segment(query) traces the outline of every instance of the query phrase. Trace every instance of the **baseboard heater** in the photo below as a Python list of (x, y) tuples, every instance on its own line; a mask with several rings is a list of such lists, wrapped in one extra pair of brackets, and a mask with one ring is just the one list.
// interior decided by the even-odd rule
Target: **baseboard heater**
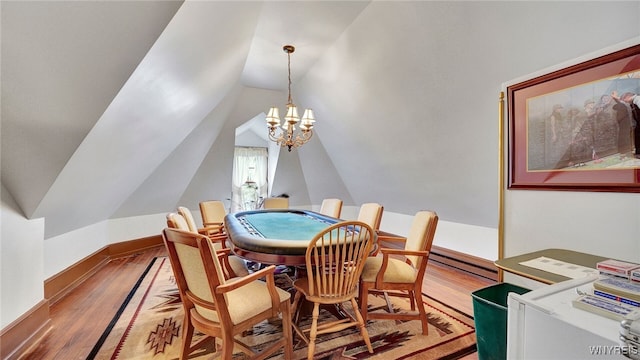
[(498, 281), (498, 269), (492, 261), (440, 247), (433, 245), (431, 251), (429, 261), (434, 261), (449, 266), (453, 267), (462, 271), (468, 272), (491, 280)]

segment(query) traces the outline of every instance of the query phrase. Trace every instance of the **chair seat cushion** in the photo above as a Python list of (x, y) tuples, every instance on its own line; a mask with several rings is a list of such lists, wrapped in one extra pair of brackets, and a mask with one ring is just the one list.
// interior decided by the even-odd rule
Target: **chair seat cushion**
[[(255, 281), (239, 288), (227, 293), (227, 300), (229, 313), (233, 323), (236, 324), (251, 318), (264, 311), (268, 310), (272, 306), (266, 283), (259, 281)], [(206, 309), (196, 306), (198, 313), (210, 321), (219, 322), (218, 315), (216, 311)], [(281, 302), (290, 300), (290, 294), (286, 291), (276, 287)]]
[[(388, 265), (382, 281), (389, 283), (414, 283), (417, 279), (417, 271), (410, 265), (398, 259), (389, 258)], [(369, 282), (376, 282), (376, 277), (382, 265), (382, 257), (378, 256), (379, 257), (370, 257), (366, 259), (363, 272), (361, 276), (362, 281)]]

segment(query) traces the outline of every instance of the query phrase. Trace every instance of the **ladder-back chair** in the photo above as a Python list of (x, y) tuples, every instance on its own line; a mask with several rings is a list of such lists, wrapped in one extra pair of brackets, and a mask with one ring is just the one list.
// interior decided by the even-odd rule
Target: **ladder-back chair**
[[(376, 237), (375, 232), (365, 223), (354, 221), (345, 221), (333, 225), (320, 232), (310, 242), (305, 254), (307, 276), (299, 278), (294, 281), (294, 286), (297, 291), (294, 298), (293, 309), (297, 308), (303, 296), (314, 305), (312, 313), (312, 323), (309, 329), (300, 329), (294, 325), (295, 330), (308, 344), (308, 359), (312, 359), (315, 351), (315, 342), (318, 335), (342, 330), (351, 327), (358, 327), (370, 353), (374, 353), (372, 347), (364, 321), (359, 311), (356, 299), (359, 279), (364, 265), (364, 260), (369, 254)], [(350, 302), (353, 310), (353, 316), (346, 311), (347, 318), (329, 321), (318, 324), (320, 304), (337, 306), (345, 302)], [(308, 332), (309, 336), (304, 335)]]

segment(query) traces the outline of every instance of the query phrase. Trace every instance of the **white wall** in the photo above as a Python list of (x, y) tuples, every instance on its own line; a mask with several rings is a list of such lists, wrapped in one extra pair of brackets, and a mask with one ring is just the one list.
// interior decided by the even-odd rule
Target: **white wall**
[(0, 220), (1, 224), (0, 245), (0, 329), (9, 324), (34, 306), (44, 298), (43, 282), (44, 278), (44, 250), (43, 246), (44, 232), (44, 219), (27, 220), (22, 214), (14, 200), (2, 185), (1, 194), (1, 209)]
[(88, 256), (108, 245), (108, 236), (107, 221), (103, 221), (70, 232), (43, 240), (45, 257), (44, 262), (44, 276), (43, 281), (76, 263)]
[(88, 256), (110, 244), (158, 235), (166, 225), (166, 213), (106, 220), (56, 237), (45, 239), (44, 244), (44, 251), (46, 255), (44, 263), (44, 279), (49, 278)]
[(505, 256), (512, 256), (548, 248), (561, 248), (640, 263), (640, 194), (548, 191), (507, 191), (505, 198), (505, 230), (504, 234)]
[(44, 218), (29, 220), (25, 218), (7, 191), (3, 187), (2, 195), (0, 250), (0, 328), (3, 328), (17, 319), (44, 299), (44, 281), (109, 244), (156, 235), (166, 226), (165, 213), (108, 220), (48, 239), (44, 240)]

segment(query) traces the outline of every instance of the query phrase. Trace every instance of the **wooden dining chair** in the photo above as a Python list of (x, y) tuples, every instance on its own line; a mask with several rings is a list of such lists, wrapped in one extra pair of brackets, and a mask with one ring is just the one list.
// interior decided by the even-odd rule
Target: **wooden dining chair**
[[(185, 207), (178, 207), (178, 213), (182, 218), (184, 220), (177, 219), (176, 222), (180, 224), (179, 229), (190, 231), (195, 233), (199, 233), (208, 237), (212, 242), (214, 248), (218, 251), (225, 249), (229, 257), (225, 260), (229, 265), (228, 269), (225, 265), (225, 269), (229, 277), (246, 276), (249, 272), (246, 262), (241, 258), (231, 254), (231, 252), (226, 243), (228, 239), (226, 233), (220, 234), (211, 234), (207, 231), (197, 227), (197, 226), (189, 209)], [(186, 228), (184, 228), (184, 223), (186, 223)], [(172, 227), (169, 223), (168, 221), (168, 226)]]
[[(370, 257), (365, 260), (364, 267), (359, 285), (360, 291), (358, 299), (360, 303), (360, 310), (365, 321), (371, 319), (420, 320), (422, 325), (422, 333), (427, 336), (428, 332), (427, 316), (422, 298), (422, 287), (428, 259), (438, 221), (438, 215), (432, 211), (418, 211), (414, 217), (408, 236), (400, 239), (404, 244), (404, 249), (390, 248), (380, 248), (380, 256)], [(369, 294), (386, 296), (390, 312), (368, 312), (368, 298)], [(408, 298), (411, 304), (411, 312), (395, 313), (391, 308), (388, 296)], [(399, 256), (404, 259), (399, 259), (394, 256)], [(414, 313), (417, 306), (418, 312)]]
[(207, 200), (199, 203), (200, 210), (203, 226), (206, 230), (208, 232), (207, 235), (211, 235), (224, 234), (225, 232), (224, 222), (224, 218), (226, 214), (226, 210), (222, 201), (216, 200)]
[(336, 218), (340, 218), (343, 202), (342, 200), (333, 198), (331, 199), (324, 199), (321, 206), (319, 213)]
[[(188, 231), (166, 228), (163, 232), (163, 239), (166, 246), (184, 309), (184, 317), (180, 360), (186, 360), (193, 351), (202, 347), (204, 343), (218, 338), (222, 339), (221, 359), (232, 359), (234, 346), (254, 359), (263, 359), (274, 355), (282, 349), (286, 360), (293, 358), (290, 301), (290, 293), (275, 286), (274, 273), (275, 267), (271, 266), (246, 276), (229, 281), (225, 279), (217, 256), (211, 256), (215, 253), (212, 244), (206, 236)], [(282, 336), (278, 336), (272, 344), (258, 353), (236, 340), (236, 336), (265, 320), (273, 319), (279, 316), (282, 318)], [(192, 345), (192, 338), (195, 330), (204, 333), (206, 337)]]
[[(309, 301), (313, 303), (312, 322), (309, 328), (303, 329), (293, 326), (297, 333), (308, 345), (307, 359), (312, 360), (315, 350), (315, 342), (318, 335), (342, 330), (351, 327), (358, 327), (370, 353), (374, 353), (372, 347), (364, 321), (356, 301), (358, 283), (364, 264), (364, 259), (368, 256), (376, 236), (375, 232), (365, 223), (354, 221), (345, 221), (333, 225), (318, 233), (310, 242), (306, 251), (305, 257), (307, 276), (298, 278), (293, 283), (296, 293), (294, 299), (293, 308), (297, 309), (303, 296)], [(318, 323), (320, 305), (338, 305), (348, 301), (352, 304), (353, 315), (345, 310), (346, 318)], [(309, 333), (308, 338), (304, 333)]]
[[(231, 255), (230, 249), (226, 248), (222, 248), (215, 243), (214, 242), (214, 247), (218, 256), (220, 262), (225, 273), (226, 278), (229, 279), (234, 277), (238, 277), (229, 259)], [(167, 226), (168, 228), (177, 229), (185, 231), (191, 231), (186, 221), (183, 216), (177, 213), (170, 213), (166, 215)], [(241, 276), (247, 275), (249, 270), (243, 271), (241, 267), (238, 271), (242, 274)]]
[(190, 209), (180, 205), (177, 209), (178, 213), (184, 217), (191, 231), (212, 237), (214, 241), (221, 239), (226, 239), (226, 234), (222, 233), (219, 233), (219, 226), (213, 226), (208, 228), (207, 226), (202, 227), (198, 227), (194, 217)]
[(268, 197), (270, 198), (265, 198), (263, 202), (263, 208), (266, 209), (288, 209), (289, 207), (289, 200), (288, 198), (280, 197)]

